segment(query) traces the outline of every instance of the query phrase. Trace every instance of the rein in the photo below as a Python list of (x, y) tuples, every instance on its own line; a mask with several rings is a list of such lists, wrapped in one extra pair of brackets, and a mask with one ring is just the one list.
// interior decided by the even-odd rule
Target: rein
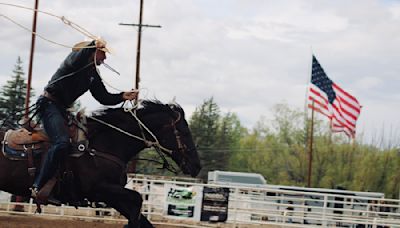
[[(28, 127), (29, 125), (29, 124), (38, 113), (38, 108), (35, 102), (34, 104), (30, 105), (27, 110), (29, 110), (25, 113), (22, 112), (25, 112), (25, 108), (23, 109), (17, 110), (13, 113), (8, 114), (3, 120), (0, 126), (0, 129), (2, 129), (7, 125), (9, 120), (12, 120), (12, 117), (22, 118), (20, 121), (19, 120), (17, 124), (24, 127)], [(27, 114), (28, 118), (23, 118)], [(15, 127), (13, 126), (8, 126), (11, 127)], [(32, 114), (30, 117), (29, 116), (31, 114)], [(37, 125), (36, 123), (35, 127)]]

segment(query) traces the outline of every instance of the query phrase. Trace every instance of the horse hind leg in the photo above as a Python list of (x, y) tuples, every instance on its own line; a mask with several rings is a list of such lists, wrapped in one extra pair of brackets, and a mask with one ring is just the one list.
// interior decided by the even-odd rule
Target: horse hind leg
[(99, 185), (94, 189), (96, 189), (95, 200), (104, 202), (115, 209), (128, 219), (128, 228), (153, 228), (153, 225), (148, 221), (146, 217), (141, 214), (140, 212), (142, 205), (143, 200), (141, 196), (138, 192), (124, 188), (124, 187), (117, 185), (103, 183)]

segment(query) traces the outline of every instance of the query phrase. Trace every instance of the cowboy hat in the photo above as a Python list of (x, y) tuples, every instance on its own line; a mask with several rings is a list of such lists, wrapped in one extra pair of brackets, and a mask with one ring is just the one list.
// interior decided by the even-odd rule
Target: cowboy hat
[(86, 41), (80, 42), (76, 44), (72, 47), (72, 51), (77, 51), (83, 48), (96, 48), (96, 43), (100, 43), (100, 47), (98, 47), (98, 49), (104, 52), (112, 54), (111, 53), (111, 52), (106, 46), (106, 41), (103, 40), (103, 39), (99, 39), (95, 41), (95, 45), (89, 45), (93, 42), (91, 41)]

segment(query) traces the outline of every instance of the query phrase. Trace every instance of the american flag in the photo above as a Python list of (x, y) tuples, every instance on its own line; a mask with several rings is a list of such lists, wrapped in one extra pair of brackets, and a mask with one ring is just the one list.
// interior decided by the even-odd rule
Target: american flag
[(359, 103), (356, 98), (345, 91), (332, 81), (326, 74), (313, 54), (312, 67), (312, 75), (308, 98), (309, 102), (308, 107), (328, 117), (331, 121), (331, 127), (333, 132), (343, 132), (354, 139), (356, 130), (356, 122), (360, 114), (361, 108), (362, 107)]

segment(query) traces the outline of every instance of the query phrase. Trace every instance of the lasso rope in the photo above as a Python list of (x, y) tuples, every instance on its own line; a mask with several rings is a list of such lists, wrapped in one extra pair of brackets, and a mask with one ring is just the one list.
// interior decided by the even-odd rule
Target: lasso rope
[[(59, 16), (55, 14), (40, 10), (39, 10), (32, 8), (14, 4), (6, 3), (1, 3), (0, 1), (0, 5), (2, 5), (14, 7), (33, 11), (39, 12), (59, 19), (65, 24), (71, 27), (80, 33), (89, 38), (94, 40), (98, 40), (99, 38), (91, 33), (87, 30), (63, 16)], [(74, 47), (67, 45), (48, 39), (26, 27), (9, 17), (3, 14), (0, 14), (0, 16), (6, 19), (27, 31), (50, 43), (67, 48), (73, 49), (72, 48)], [(104, 79), (101, 74), (98, 68), (96, 61), (96, 55), (95, 58), (95, 67), (98, 74), (101, 78), (104, 83), (105, 84), (109, 87), (119, 92), (124, 92), (124, 91), (113, 86), (105, 80)], [(76, 47), (79, 48), (94, 48), (97, 46), (93, 45), (92, 46), (88, 46)], [(74, 72), (68, 75), (68, 76), (72, 75), (77, 72)]]
[(46, 38), (45, 37), (41, 35), (36, 32), (34, 32), (28, 28), (19, 23), (7, 16), (3, 14), (0, 14), (1, 17), (3, 17), (13, 23), (27, 31), (32, 33), (33, 34), (46, 41), (52, 43), (56, 45), (62, 46), (68, 48), (72, 48), (71, 46), (65, 45), (51, 40)]
[(166, 152), (172, 154), (172, 150), (168, 149), (161, 145), (159, 141), (156, 136), (152, 133), (150, 129), (148, 129), (145, 125), (132, 111), (132, 109), (127, 110), (130, 112), (133, 117), (137, 120), (138, 124), (150, 134), (154, 141), (152, 141), (148, 140), (143, 137), (140, 137), (136, 135), (130, 133), (116, 126), (111, 124), (92, 116), (87, 117), (91, 119), (92, 119), (102, 124), (122, 133), (128, 136), (138, 140), (142, 141), (149, 147), (157, 147)]
[[(4, 5), (19, 8), (29, 10), (42, 13), (59, 19), (65, 24), (71, 27), (85, 36), (86, 36), (92, 39), (96, 39), (98, 38), (87, 30), (63, 16), (59, 16), (48, 12), (39, 10), (32, 8), (14, 4), (6, 3), (1, 3), (0, 1), (0, 5)], [(3, 13), (2, 16), (4, 16)], [(63, 46), (65, 45), (60, 45)]]
[[(14, 7), (33, 11), (42, 13), (59, 19), (65, 24), (87, 37), (93, 40), (98, 40), (99, 38), (100, 37), (94, 35), (87, 30), (63, 16), (59, 16), (55, 14), (40, 10), (39, 10), (32, 8), (14, 4), (6, 3), (1, 3), (0, 1), (0, 5), (2, 5)], [(21, 24), (9, 17), (3, 14), (0, 14), (0, 17), (2, 17), (8, 20), (16, 25), (46, 41), (53, 44), (67, 48), (71, 49), (74, 47), (67, 45), (63, 44), (46, 38), (46, 37), (35, 32)], [(123, 92), (123, 91), (113, 86), (109, 83), (102, 77), (100, 72), (97, 66), (96, 59), (96, 55), (95, 57), (95, 67), (98, 74), (101, 78), (104, 83), (111, 88), (119, 92)], [(87, 48), (94, 48), (97, 46), (93, 45), (89, 46), (75, 47), (80, 49)]]

